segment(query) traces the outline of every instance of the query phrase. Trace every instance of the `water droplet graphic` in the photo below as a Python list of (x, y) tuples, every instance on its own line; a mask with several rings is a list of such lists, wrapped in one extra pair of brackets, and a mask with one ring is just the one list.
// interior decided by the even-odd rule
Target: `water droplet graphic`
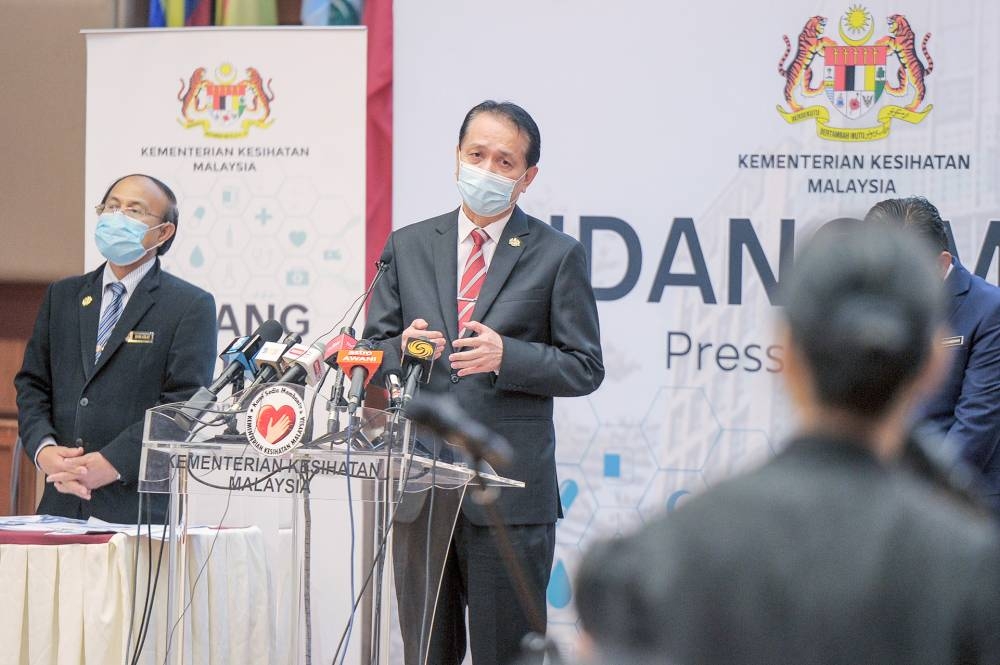
[(558, 610), (564, 608), (569, 604), (572, 597), (571, 585), (568, 573), (562, 560), (558, 560), (551, 575), (547, 591), (547, 598), (550, 605)]
[(190, 258), (190, 263), (192, 267), (199, 268), (203, 266), (205, 261), (204, 256), (199, 246), (196, 246), (192, 252)]
[(679, 490), (670, 495), (667, 501), (666, 508), (667, 512), (673, 512), (678, 506), (678, 502), (686, 496), (690, 494), (690, 492), (686, 490)]
[(578, 483), (574, 480), (565, 480), (560, 487), (560, 497), (564, 512), (568, 512), (575, 501), (579, 493), (579, 488)]

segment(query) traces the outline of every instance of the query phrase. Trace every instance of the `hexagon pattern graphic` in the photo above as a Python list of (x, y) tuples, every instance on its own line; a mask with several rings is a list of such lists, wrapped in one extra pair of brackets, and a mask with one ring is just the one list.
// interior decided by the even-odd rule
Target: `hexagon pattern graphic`
[(565, 517), (557, 524), (557, 544), (547, 596), (551, 633), (565, 654), (573, 654), (578, 628), (576, 622), (574, 576), (581, 556), (593, 540), (621, 536), (641, 527), (644, 523), (675, 511), (700, 493), (732, 476), (754, 469), (775, 454), (772, 442), (765, 431), (733, 428), (730, 423), (721, 423), (706, 392), (699, 387), (661, 386), (647, 403), (635, 404), (636, 420), (626, 420), (603, 413), (594, 405), (601, 400), (600, 396), (556, 401), (557, 455), (560, 493)]
[(203, 192), (199, 191), (180, 202), (181, 231), (171, 252), (164, 259), (164, 267), (201, 284), (211, 284), (218, 303), (232, 304), (232, 314), (220, 321), (219, 345), (227, 344), (236, 330), (245, 335), (267, 317), (276, 318), (287, 331), (299, 332), (308, 340), (333, 326), (355, 296), (365, 288), (356, 247), (364, 244), (351, 240), (364, 231), (364, 217), (342, 198), (322, 194), (305, 178), (290, 179), (280, 172), (272, 188), (260, 189), (255, 178), (230, 177), (217, 180)]

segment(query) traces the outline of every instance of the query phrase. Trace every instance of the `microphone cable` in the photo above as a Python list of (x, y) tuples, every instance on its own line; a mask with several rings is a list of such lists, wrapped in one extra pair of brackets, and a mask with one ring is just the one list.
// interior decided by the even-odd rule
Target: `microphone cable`
[[(355, 596), (351, 611), (351, 617), (356, 612), (373, 578), (374, 573), (381, 559), (386, 555), (385, 550), (389, 536), (395, 524), (395, 516), (404, 497), (405, 489), (410, 477), (414, 456), (412, 451), (407, 458), (403, 473), (402, 485), (403, 489), (393, 503), (392, 510), (387, 520), (388, 525), (373, 556), (373, 560), (360, 589)], [(347, 624), (342, 632), (331, 665), (338, 665), (338, 659), (341, 655), (341, 648), (345, 649), (344, 656), (346, 656), (346, 647), (345, 642), (350, 624)], [(390, 453), (386, 456), (391, 458), (391, 443), (389, 449)]]

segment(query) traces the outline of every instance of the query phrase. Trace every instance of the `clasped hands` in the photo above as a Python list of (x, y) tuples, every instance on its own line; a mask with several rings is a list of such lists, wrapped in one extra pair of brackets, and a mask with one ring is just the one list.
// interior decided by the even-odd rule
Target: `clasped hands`
[(84, 453), (83, 447), (69, 447), (50, 444), (39, 451), (37, 459), (38, 465), (46, 475), (46, 482), (52, 483), (59, 492), (75, 495), (84, 500), (91, 500), (91, 491), (116, 481), (119, 476), (117, 471), (100, 452)]
[[(498, 372), (502, 361), (503, 353), (503, 338), (490, 328), (477, 321), (469, 321), (463, 328), (475, 333), (475, 336), (463, 337), (452, 342), (452, 346), (459, 351), (450, 354), (448, 358), (451, 367), (461, 377), (479, 373)], [(402, 334), (402, 345), (404, 349), (410, 338), (423, 337), (435, 345), (435, 360), (441, 356), (445, 347), (445, 339), (442, 332), (428, 330), (428, 322), (422, 319), (416, 319)]]

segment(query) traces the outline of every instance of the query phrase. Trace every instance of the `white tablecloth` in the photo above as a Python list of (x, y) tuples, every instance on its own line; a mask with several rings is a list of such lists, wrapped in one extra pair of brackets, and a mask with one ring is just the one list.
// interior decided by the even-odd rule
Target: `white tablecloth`
[[(102, 544), (0, 544), (0, 665), (116, 665), (124, 662), (132, 602), (133, 557), (136, 545), (140, 546), (134, 626), (137, 632), (146, 590), (148, 564), (147, 539), (118, 533)], [(184, 663), (192, 665), (276, 664), (272, 589), (262, 534), (256, 527), (220, 530), (211, 558), (194, 591), (193, 600), (183, 619), (186, 636)], [(149, 630), (140, 663), (161, 665), (166, 657), (167, 554), (165, 550)], [(214, 531), (189, 535), (187, 567), (190, 590), (216, 536)], [(152, 567), (154, 574), (160, 541), (152, 540)]]

